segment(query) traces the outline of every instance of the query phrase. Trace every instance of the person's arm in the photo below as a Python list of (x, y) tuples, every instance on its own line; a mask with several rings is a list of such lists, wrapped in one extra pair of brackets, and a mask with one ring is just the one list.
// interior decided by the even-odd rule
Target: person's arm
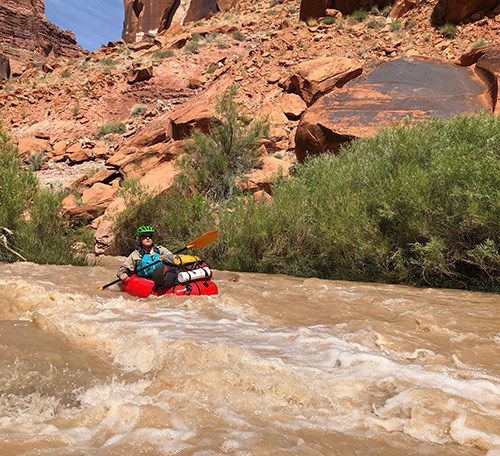
[(160, 260), (165, 264), (171, 265), (175, 265), (174, 258), (173, 259), (174, 256), (172, 252), (166, 248), (160, 245), (158, 247), (160, 251)]
[(160, 251), (160, 255), (162, 256), (170, 254), (172, 254), (172, 252), (168, 249), (167, 248), (160, 245), (158, 247)]
[(134, 260), (134, 252), (132, 252), (124, 261), (120, 267), (119, 268), (116, 275), (119, 278), (123, 281), (124, 280), (130, 275), (134, 272), (136, 264)]

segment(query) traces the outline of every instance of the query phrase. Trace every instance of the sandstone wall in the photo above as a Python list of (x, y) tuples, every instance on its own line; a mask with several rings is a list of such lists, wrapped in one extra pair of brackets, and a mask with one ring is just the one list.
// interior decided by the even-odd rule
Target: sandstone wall
[(235, 5), (238, 0), (124, 0), (125, 15), (122, 36), (123, 40), (128, 43), (132, 43), (141, 40), (145, 34), (150, 33), (154, 34), (168, 29), (172, 23), (176, 22), (182, 24), (202, 19), (213, 13), (220, 11), (226, 11)]
[(3, 0), (0, 9), (0, 48), (16, 48), (36, 52), (45, 55), (76, 57), (81, 55), (85, 52), (76, 42), (74, 34), (69, 31), (63, 31), (46, 19), (44, 0)]

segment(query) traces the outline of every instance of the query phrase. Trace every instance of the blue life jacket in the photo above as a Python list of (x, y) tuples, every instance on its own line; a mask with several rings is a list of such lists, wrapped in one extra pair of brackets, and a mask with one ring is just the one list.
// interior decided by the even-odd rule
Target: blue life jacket
[(155, 263), (159, 260), (160, 254), (159, 248), (153, 245), (154, 252), (152, 255), (148, 254), (141, 248), (138, 249), (141, 256), (141, 262), (137, 265), (136, 270), (144, 268), (142, 271), (137, 272), (137, 275), (141, 277), (146, 277), (151, 276), (157, 264), (153, 265)]

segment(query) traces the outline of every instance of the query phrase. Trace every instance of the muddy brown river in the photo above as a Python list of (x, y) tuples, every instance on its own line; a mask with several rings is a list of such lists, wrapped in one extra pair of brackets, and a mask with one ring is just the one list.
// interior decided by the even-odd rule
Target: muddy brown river
[(115, 264), (90, 267), (50, 266), (21, 263), (0, 265), (0, 455), (58, 456), (179, 455), (185, 456), (246, 455), (381, 455), (500, 456), (500, 296), (496, 294), (295, 278), (284, 276), (213, 271), (220, 292), (217, 296), (132, 298), (114, 287), (98, 292), (97, 287), (114, 279)]

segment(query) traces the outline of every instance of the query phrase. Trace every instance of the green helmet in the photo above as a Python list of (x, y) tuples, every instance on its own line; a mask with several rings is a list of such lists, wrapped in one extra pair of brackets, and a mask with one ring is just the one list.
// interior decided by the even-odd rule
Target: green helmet
[(153, 227), (151, 226), (139, 226), (136, 231), (136, 235), (139, 236), (143, 234), (153, 234), (155, 231)]

